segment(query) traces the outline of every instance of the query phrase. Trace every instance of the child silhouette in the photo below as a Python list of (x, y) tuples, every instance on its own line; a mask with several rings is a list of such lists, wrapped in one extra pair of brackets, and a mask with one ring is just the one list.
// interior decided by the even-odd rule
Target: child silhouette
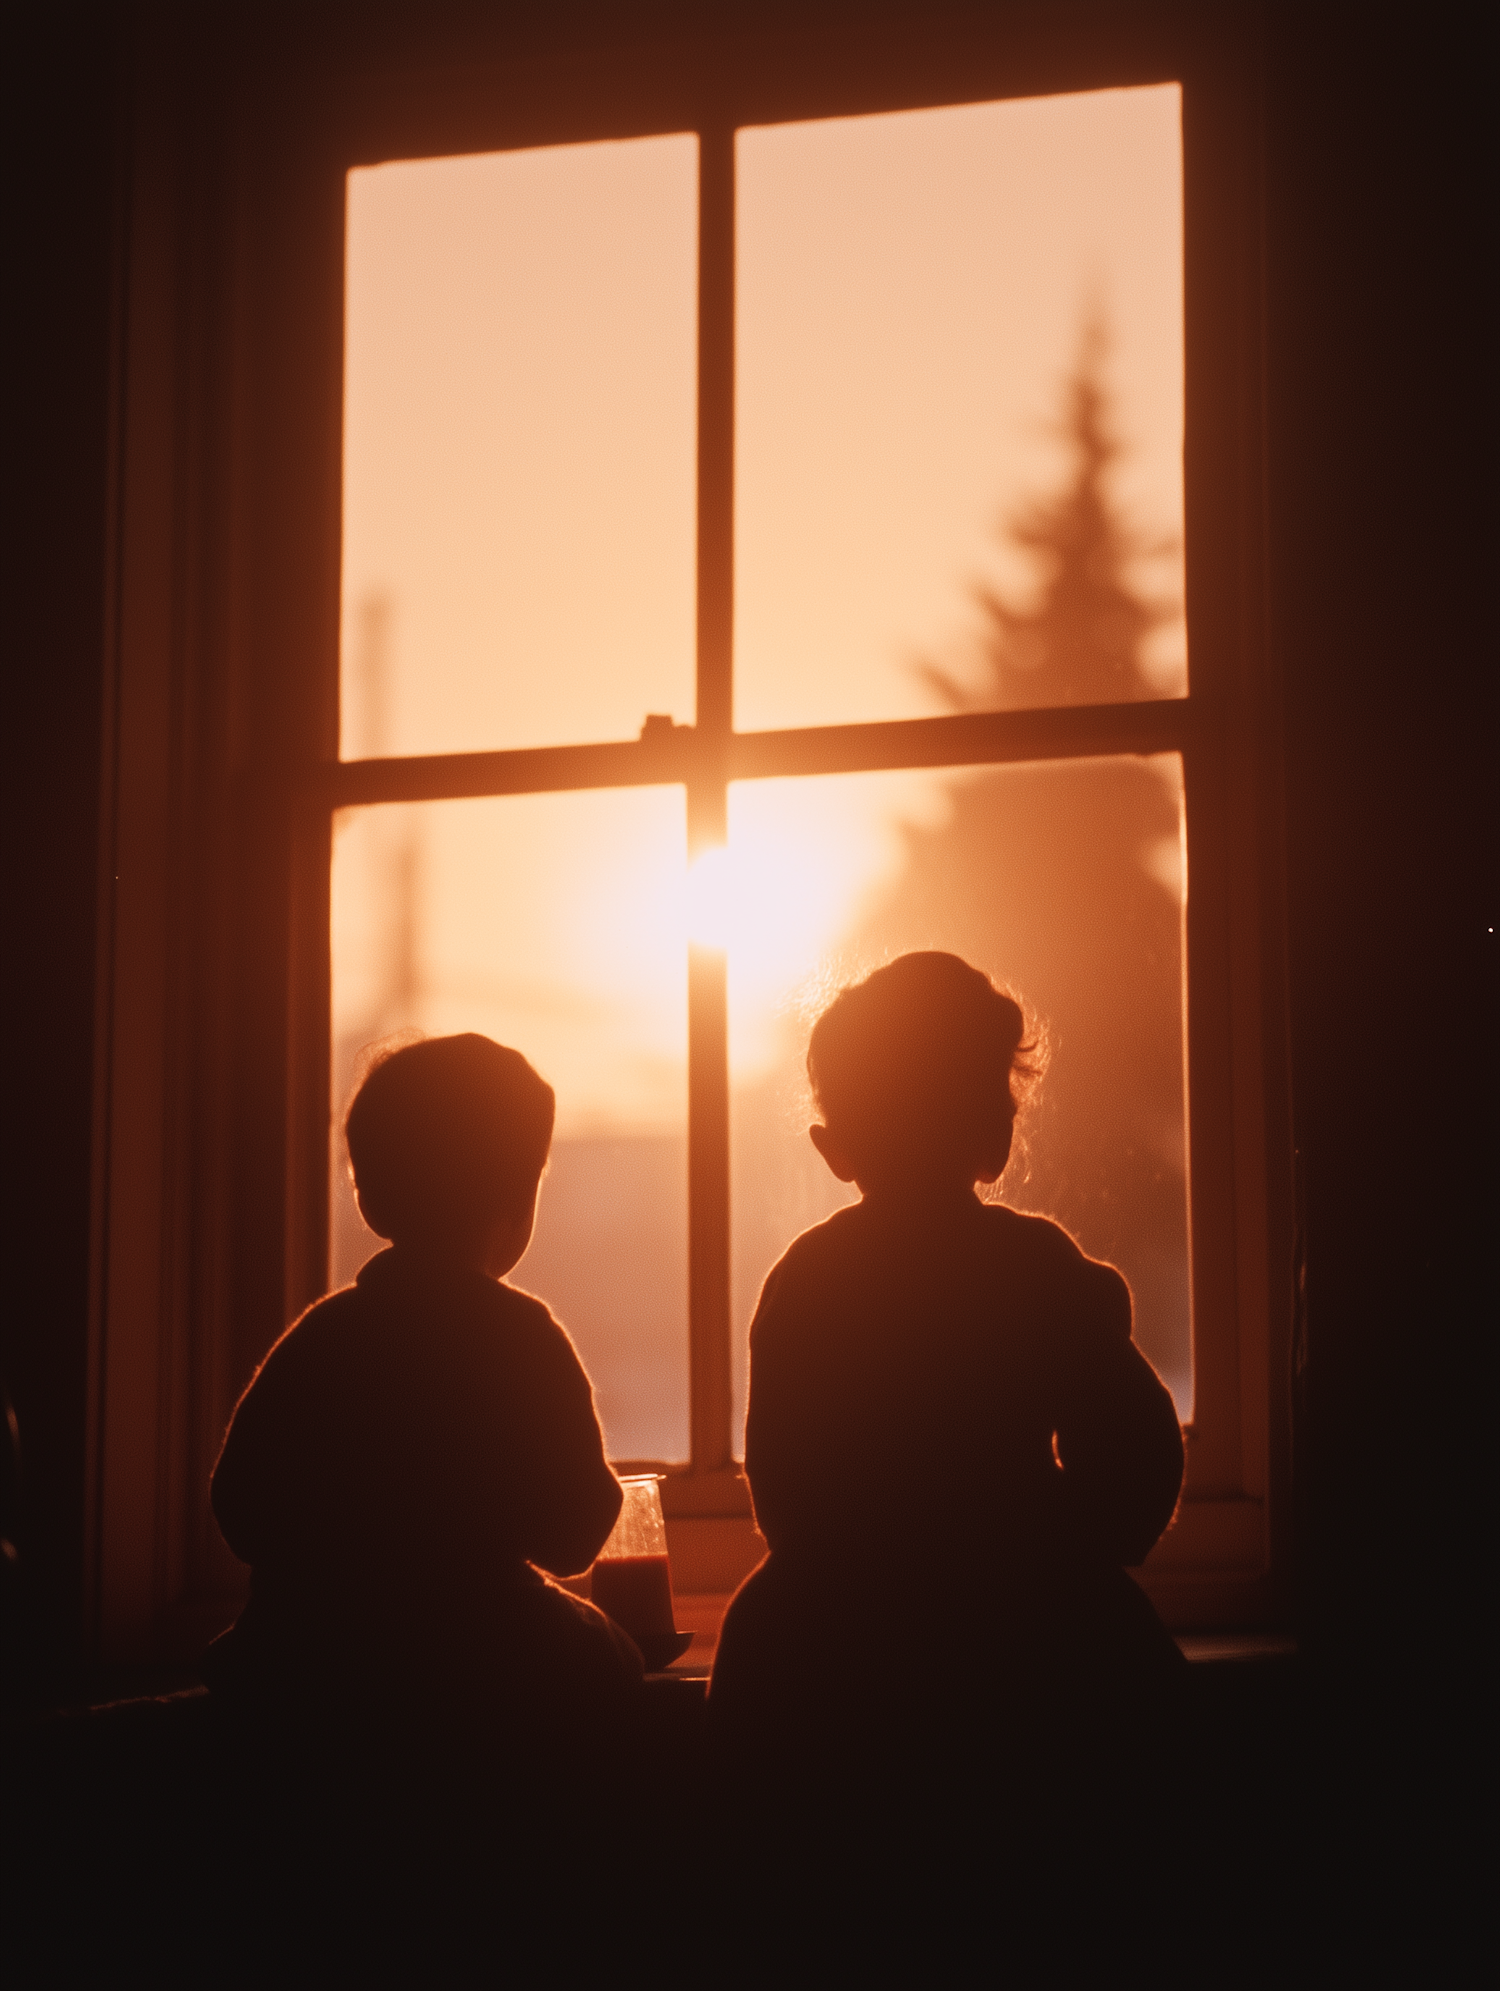
[[(807, 1066), (821, 1120), (810, 1137), (835, 1176), (858, 1184), (862, 1200), (797, 1238), (767, 1278), (752, 1326), (745, 1462), (757, 1519), (771, 1552), (733, 1598), (723, 1628), (708, 1704), (721, 1734), (755, 1745), (744, 1761), (788, 1745), (800, 1761), (834, 1737), (898, 1739), (932, 1720), (931, 1692), (915, 1706), (912, 1660), (927, 1650), (978, 1676), (963, 1721), (981, 1704), (1003, 1722), (1017, 1709), (1163, 1679), (1183, 1662), (1125, 1565), (1140, 1563), (1173, 1516), (1185, 1459), (1172, 1399), (1131, 1339), (1131, 1293), (1117, 1270), (1089, 1259), (1055, 1222), (979, 1201), (975, 1184), (996, 1182), (1009, 1157), (1017, 1110), (1013, 1076), (1028, 1074), (1022, 1010), (978, 971), (949, 953), (901, 956), (837, 997), (813, 1028)], [(808, 1649), (837, 1657), (837, 1690), (809, 1707)]]
[(221, 1694), (255, 1705), (383, 1710), (440, 1705), (469, 1720), (476, 1708), (497, 1708), (539, 1737), (622, 1702), (642, 1675), (638, 1653), (607, 1619), (546, 1579), (587, 1569), (621, 1509), (621, 1489), (606, 1463), (589, 1381), (567, 1336), (540, 1302), (500, 1282), (526, 1250), (553, 1126), (554, 1094), (518, 1053), (473, 1034), (415, 1042), (390, 1054), (368, 1074), (347, 1114), (346, 1132), (359, 1206), (371, 1228), (392, 1242), (344, 1289), (315, 1304), (272, 1347), (236, 1408), (212, 1479), (212, 1506), (227, 1543), (252, 1570), (249, 1602), (235, 1626), (211, 1648), (204, 1675)]

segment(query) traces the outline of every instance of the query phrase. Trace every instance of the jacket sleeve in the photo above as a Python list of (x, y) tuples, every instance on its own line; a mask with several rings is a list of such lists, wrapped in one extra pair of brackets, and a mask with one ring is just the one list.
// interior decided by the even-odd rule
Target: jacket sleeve
[(211, 1508), (224, 1539), (239, 1561), (253, 1565), (263, 1559), (290, 1526), (288, 1453), (292, 1445), (282, 1373), (290, 1364), (289, 1329), (261, 1364), (232, 1415), (210, 1482)]
[(538, 1325), (527, 1420), (531, 1432), (525, 1467), (517, 1476), (521, 1552), (531, 1562), (555, 1576), (571, 1576), (587, 1569), (608, 1537), (623, 1503), (621, 1488), (607, 1461), (589, 1379), (566, 1332), (544, 1312)]
[(1132, 1307), (1129, 1287), (1116, 1269), (1080, 1257), (1070, 1282), (1067, 1364), (1056, 1412), (1056, 1450), (1063, 1471), (1065, 1506), (1075, 1542), (1085, 1553), (1131, 1567), (1143, 1561), (1173, 1517), (1182, 1483), (1185, 1451), (1172, 1396), (1131, 1339)]
[(773, 1552), (838, 1531), (851, 1490), (836, 1464), (842, 1452), (838, 1429), (838, 1398), (848, 1394), (848, 1378), (830, 1372), (807, 1325), (806, 1267), (789, 1254), (767, 1276), (750, 1330), (748, 1403), (745, 1439), (745, 1471), (757, 1526)]

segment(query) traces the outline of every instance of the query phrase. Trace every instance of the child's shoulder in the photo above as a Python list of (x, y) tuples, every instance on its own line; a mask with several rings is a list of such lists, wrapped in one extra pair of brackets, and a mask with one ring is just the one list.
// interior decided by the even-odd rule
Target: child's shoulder
[(857, 1261), (868, 1266), (897, 1263), (912, 1255), (925, 1259), (932, 1251), (971, 1253), (1018, 1276), (1057, 1281), (1086, 1290), (1117, 1287), (1129, 1297), (1124, 1280), (1114, 1267), (1086, 1255), (1069, 1230), (1050, 1217), (1016, 1210), (1005, 1204), (976, 1204), (973, 1215), (949, 1235), (891, 1229), (867, 1204), (850, 1204), (794, 1239), (768, 1277), (768, 1291), (773, 1281), (790, 1284), (835, 1273)]
[(1053, 1218), (1036, 1213), (1019, 1211), (1005, 1204), (981, 1204), (981, 1215), (988, 1241), (993, 1245), (1041, 1263), (1068, 1266), (1091, 1263), (1071, 1233)]
[(529, 1340), (561, 1344), (571, 1349), (572, 1341), (565, 1326), (553, 1315), (547, 1303), (537, 1296), (504, 1281), (486, 1281), (495, 1296), (489, 1303), (497, 1320), (504, 1323), (509, 1330)]
[(1045, 1299), (1066, 1315), (1079, 1317), (1104, 1330), (1107, 1338), (1131, 1338), (1133, 1303), (1128, 1282), (1115, 1266), (1087, 1255), (1072, 1234), (1054, 1219), (997, 1204), (985, 1207), (984, 1216), (990, 1235), (1038, 1299)]
[(424, 1335), (455, 1336), (461, 1344), (487, 1347), (500, 1358), (522, 1359), (571, 1353), (573, 1347), (564, 1327), (554, 1318), (544, 1301), (521, 1288), (469, 1268), (430, 1274), (421, 1268), (401, 1265), (397, 1253), (388, 1253), (371, 1262), (360, 1275), (360, 1290), (368, 1292), (375, 1307), (387, 1311)]
[(284, 1330), (262, 1359), (257, 1372), (258, 1377), (270, 1372), (287, 1371), (316, 1359), (352, 1332), (356, 1332), (365, 1309), (358, 1286), (350, 1285), (326, 1295), (306, 1308), (300, 1316)]
[(468, 1339), (476, 1329), (511, 1343), (542, 1344), (567, 1340), (566, 1333), (540, 1298), (480, 1273), (432, 1274), (428, 1269), (401, 1264), (396, 1253), (387, 1250), (365, 1264), (352, 1284), (318, 1300), (287, 1330), (269, 1354), (263, 1367), (278, 1358), (285, 1364), (334, 1358), (343, 1344), (368, 1347), (383, 1327), (394, 1332), (398, 1341), (444, 1339), (446, 1329)]
[(802, 1232), (792, 1240), (773, 1269), (772, 1276), (783, 1269), (810, 1270), (863, 1248), (871, 1229), (868, 1208), (861, 1203), (854, 1203), (841, 1208), (819, 1223)]
[[(989, 1247), (1060, 1264), (1092, 1264), (1070, 1233), (1052, 1218), (1014, 1209), (1006, 1204), (974, 1204), (972, 1231), (965, 1218), (958, 1234), (966, 1234)], [(885, 1241), (898, 1248), (914, 1239), (925, 1246), (931, 1238), (928, 1230), (891, 1229), (869, 1205), (855, 1202), (794, 1238), (781, 1260), (813, 1262), (868, 1248)]]

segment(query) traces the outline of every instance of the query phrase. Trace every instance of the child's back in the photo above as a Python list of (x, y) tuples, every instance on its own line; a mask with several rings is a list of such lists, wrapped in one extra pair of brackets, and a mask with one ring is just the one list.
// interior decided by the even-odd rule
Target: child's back
[(1088, 1259), (1055, 1223), (979, 1202), (973, 1187), (1004, 1169), (1015, 1111), (1010, 1079), (1023, 1032), (1019, 1009), (953, 956), (906, 956), (841, 998), (815, 1031), (808, 1065), (827, 1124), (812, 1133), (834, 1172), (859, 1183), (864, 1200), (799, 1238), (768, 1277), (752, 1329), (746, 1471), (770, 1558), (742, 1589), (727, 1617), (710, 1698), (722, 1722), (765, 1732), (786, 1722), (805, 1687), (794, 1658), (809, 1634), (837, 1642), (842, 1697), (876, 1696), (889, 1733), (916, 1649), (955, 1636), (1014, 1686), (1160, 1674), (1178, 1654), (1123, 1566), (1141, 1561), (1173, 1514), (1183, 1470), (1182, 1438), (1170, 1396), (1131, 1340), (1131, 1296), (1118, 1272)]
[[(1170, 1397), (1130, 1340), (1130, 1293), (1117, 1271), (1085, 1258), (1065, 1232), (1046, 1220), (971, 1201), (967, 1208), (905, 1233), (865, 1205), (853, 1206), (797, 1240), (767, 1281), (751, 1338), (754, 1388), (745, 1448), (758, 1519), (770, 1545), (797, 1557), (879, 1558), (898, 1546), (935, 1571), (1021, 1570), (1083, 1560), (1128, 1563), (1141, 1559), (1172, 1514), (1181, 1474), (1181, 1440)], [(872, 1497), (871, 1465), (892, 1461), (889, 1498)]]
[(381, 1702), (438, 1694), (456, 1709), (521, 1697), (537, 1713), (539, 1695), (560, 1713), (627, 1688), (639, 1662), (600, 1615), (543, 1580), (587, 1568), (619, 1513), (621, 1491), (605, 1460), (590, 1385), (570, 1341), (541, 1303), (499, 1282), (526, 1246), (551, 1128), (552, 1094), (516, 1054), (475, 1037), (433, 1040), (398, 1051), (371, 1074), (349, 1114), (349, 1142), (362, 1209), (395, 1244), (363, 1267), (355, 1286), (317, 1303), (272, 1349), (235, 1412), (213, 1480), (213, 1507), (228, 1544), (252, 1569), (250, 1604), (207, 1668), (210, 1683), (252, 1699)]
[(589, 1384), (568, 1339), (539, 1302), (476, 1272), (408, 1262), (394, 1249), (367, 1263), (354, 1288), (321, 1301), (275, 1346), (236, 1413), (214, 1476), (213, 1508), (229, 1546), (252, 1567), (252, 1598), (235, 1635), (258, 1679), (334, 1686), (500, 1684), (507, 1672), (536, 1660), (515, 1625), (540, 1585), (531, 1565), (563, 1575), (588, 1567), (621, 1504), (618, 1484), (605, 1462)]

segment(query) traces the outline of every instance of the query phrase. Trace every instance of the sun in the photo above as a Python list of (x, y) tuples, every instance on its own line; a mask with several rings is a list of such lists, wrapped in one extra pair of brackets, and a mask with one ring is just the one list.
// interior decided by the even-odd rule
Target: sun
[(731, 788), (728, 842), (702, 852), (687, 871), (687, 921), (690, 943), (727, 957), (731, 1066), (737, 1080), (751, 1079), (784, 1055), (786, 1017), (801, 1008), (806, 989), (822, 982), (872, 894), (902, 860), (896, 826), (911, 778), (906, 776), (900, 797), (887, 779), (865, 796), (834, 779), (755, 783)]
[(783, 988), (807, 972), (842, 930), (851, 909), (851, 883), (848, 853), (792, 834), (791, 829), (763, 823), (732, 834), (729, 844), (704, 851), (688, 869), (688, 927), (691, 944), (727, 954), (733, 972), (763, 989)]

